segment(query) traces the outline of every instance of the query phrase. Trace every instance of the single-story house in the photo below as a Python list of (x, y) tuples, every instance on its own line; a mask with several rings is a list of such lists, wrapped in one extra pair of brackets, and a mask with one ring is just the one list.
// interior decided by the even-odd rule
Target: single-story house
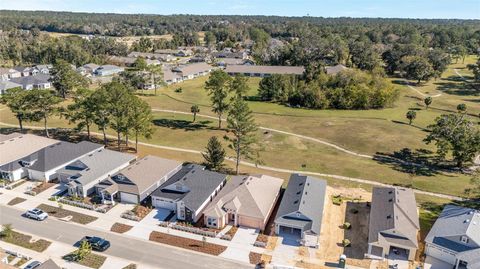
[(50, 75), (42, 74), (37, 74), (39, 75), (30, 76), (26, 76), (17, 78), (13, 78), (12, 77), (11, 82), (21, 85), (22, 88), (26, 90), (39, 89), (50, 89), (52, 86), (50, 79)]
[(95, 192), (95, 185), (108, 178), (127, 166), (136, 159), (135, 155), (114, 151), (102, 148), (79, 159), (69, 164), (57, 171), (59, 181), (67, 184), (69, 195), (74, 196), (85, 197)]
[(179, 52), (178, 48), (177, 50), (171, 49), (158, 49), (160, 50), (155, 50), (154, 53), (157, 54), (164, 54), (175, 55), (179, 53)]
[(192, 56), (194, 52), (190, 49), (181, 49), (175, 54), (173, 55), (180, 57), (185, 57)]
[(96, 191), (106, 199), (110, 199), (113, 203), (114, 199), (124, 203), (131, 203), (135, 204), (140, 203), (172, 176), (181, 169), (182, 165), (180, 162), (149, 155), (141, 159), (121, 170), (116, 174), (96, 185)]
[(98, 65), (93, 63), (89, 63), (79, 67), (76, 69), (78, 73), (79, 73), (84, 76), (90, 76), (94, 74), (96, 70), (101, 66)]
[(13, 69), (20, 73), (23, 77), (27, 76), (31, 76), (32, 74), (32, 72), (34, 68), (32, 67), (28, 67), (16, 66), (18, 67), (13, 67)]
[(28, 156), (33, 153), (59, 142), (56, 140), (50, 139), (45, 137), (29, 134), (11, 133), (13, 134), (6, 135), (0, 134), (0, 178), (7, 179), (12, 181), (20, 179), (26, 175), (26, 171), (24, 171), (18, 163), (19, 160)]
[(113, 65), (103, 65), (99, 67), (94, 71), (94, 73), (95, 75), (100, 76), (109, 76), (114, 75), (120, 73), (124, 71), (124, 68), (122, 67), (117, 66)]
[(176, 67), (171, 70), (174, 72), (179, 74), (182, 78), (182, 80), (186, 80), (193, 79), (197, 77), (208, 75), (213, 69), (213, 67), (203, 62), (199, 62), (201, 63), (194, 63)]
[(132, 53), (128, 54), (128, 57), (132, 57), (136, 58), (141, 57), (147, 59), (156, 60), (154, 59), (159, 60), (163, 62), (169, 62), (173, 61), (177, 59), (176, 57), (170, 54), (162, 54), (154, 53), (134, 52), (130, 52)]
[(236, 226), (243, 226), (260, 230), (264, 230), (270, 216), (276, 204), (283, 181), (282, 179), (277, 178), (264, 175), (236, 176), (229, 180), (211, 203), (203, 212), (205, 225), (212, 228), (221, 229), (226, 225), (230, 223)]
[(46, 74), (47, 75), (51, 73), (49, 72), (53, 69), (53, 65), (49, 64), (44, 65), (44, 64), (40, 65), (35, 65), (33, 68), (32, 75), (42, 74)]
[(6, 93), (7, 90), (15, 88), (22, 88), (22, 85), (8, 80), (4, 80), (6, 81), (0, 81), (0, 95)]
[(61, 141), (44, 147), (33, 153), (27, 156), (4, 165), (0, 166), (0, 171), (7, 174), (10, 180), (17, 180), (27, 176), (28, 179), (40, 181), (49, 181), (58, 178), (57, 170), (61, 169), (68, 164), (96, 151), (103, 148), (103, 145), (85, 141), (77, 143), (73, 143)]
[(275, 218), (275, 233), (279, 235), (285, 235), (299, 237), (299, 242), (305, 246), (318, 248), (319, 244), (319, 239), (321, 228), (324, 208), (326, 197), (326, 181), (314, 177), (297, 174), (292, 174), (290, 178)]
[(152, 194), (152, 205), (156, 207), (171, 210), (176, 214), (177, 219), (195, 223), (200, 219), (203, 210), (215, 197), (224, 185), (227, 179), (227, 175), (222, 174), (206, 170), (204, 166), (193, 164), (186, 164), (182, 169), (172, 176), (156, 190)]
[[(137, 59), (136, 57), (126, 57), (116, 56), (112, 56), (108, 59), (110, 63), (128, 66), (134, 66), (135, 63)], [(153, 65), (157, 65), (161, 64), (159, 60), (154, 59), (150, 59), (146, 58), (145, 61), (147, 65), (148, 66)]]
[(425, 239), (426, 245), (426, 250), (425, 252), (427, 256), (444, 262), (448, 264), (449, 268), (460, 269), (475, 269), (480, 268), (480, 211), (468, 208), (452, 205), (446, 205)]
[(246, 52), (244, 51), (235, 52), (229, 51), (222, 51), (218, 52), (213, 52), (212, 55), (215, 58), (229, 58), (242, 59), (246, 59), (248, 56)]
[(348, 70), (348, 68), (341, 64), (338, 64), (334, 66), (329, 66), (325, 67), (325, 70), (328, 75), (335, 75), (345, 70)]
[(225, 72), (231, 75), (235, 75), (239, 74), (250, 77), (266, 77), (270, 76), (274, 74), (291, 75), (302, 75), (305, 71), (304, 67), (298, 66), (272, 66), (250, 65), (227, 65)]
[(183, 81), (183, 79), (180, 73), (176, 72), (174, 72), (169, 68), (163, 68), (163, 76), (164, 82), (168, 85), (169, 85), (181, 82)]
[(0, 66), (0, 81), (5, 81), (10, 79), (13, 78), (21, 77), (21, 73), (18, 71), (12, 68), (1, 68)]
[(369, 219), (368, 252), (366, 256), (375, 259), (380, 259), (399, 256), (409, 260), (414, 260), (418, 246), (417, 236), (420, 228), (419, 221), (419, 217), (414, 192), (410, 189), (399, 187), (373, 187), (371, 209)]

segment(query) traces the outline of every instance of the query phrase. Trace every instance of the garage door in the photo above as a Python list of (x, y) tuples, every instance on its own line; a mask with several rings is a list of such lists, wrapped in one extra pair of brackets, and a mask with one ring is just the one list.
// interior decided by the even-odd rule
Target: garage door
[(427, 255), (448, 263), (453, 265), (454, 264), (456, 263), (456, 259), (454, 255), (442, 249), (432, 246), (428, 246), (426, 252)]
[(175, 211), (176, 211), (176, 203), (175, 203), (168, 201), (164, 201), (160, 199), (153, 197), (152, 198), (152, 205), (156, 208), (161, 208), (170, 210)]
[(301, 235), (301, 230), (296, 228), (287, 227), (283, 226), (280, 226), (280, 233), (283, 234), (287, 234), (300, 237)]
[(121, 192), (120, 194), (120, 198), (121, 202), (126, 203), (130, 203), (137, 204), (138, 202), (138, 196), (134, 194), (127, 193)]

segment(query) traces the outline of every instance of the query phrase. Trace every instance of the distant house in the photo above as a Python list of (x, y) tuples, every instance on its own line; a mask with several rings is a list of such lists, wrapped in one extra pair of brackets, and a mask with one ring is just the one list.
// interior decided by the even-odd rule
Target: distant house
[(35, 65), (33, 68), (32, 75), (42, 74), (46, 74), (47, 75), (51, 73), (49, 72), (53, 69), (53, 65), (48, 64), (46, 65)]
[(22, 74), (18, 71), (14, 69), (10, 68), (0, 68), (0, 81), (4, 81), (8, 80), (12, 78), (17, 78), (22, 76)]
[(289, 180), (288, 185), (285, 191), (275, 219), (275, 233), (280, 235), (285, 234), (292, 235), (298, 237), (301, 244), (305, 246), (314, 247), (319, 247), (319, 238), (321, 229), (323, 212), (326, 196), (326, 190), (327, 182), (323, 180), (309, 176), (305, 176), (297, 174), (292, 174)]
[(90, 64), (86, 64), (77, 68), (77, 72), (84, 76), (90, 76), (94, 74), (96, 70), (100, 67), (99, 65), (92, 63), (88, 63)]
[(179, 50), (176, 54), (174, 54), (175, 56), (184, 57), (192, 56), (195, 53), (190, 49), (183, 49)]
[(371, 258), (383, 258), (391, 256), (400, 256), (409, 260), (414, 260), (418, 246), (417, 236), (420, 228), (418, 212), (414, 192), (410, 189), (395, 187), (374, 187), (372, 195), (371, 209), (369, 221), (368, 251), (367, 256)]
[(16, 165), (21, 159), (26, 157), (31, 154), (58, 142), (58, 141), (44, 137), (29, 134), (11, 133), (13, 134), (6, 135), (0, 134), (0, 178), (12, 181), (17, 180), (27, 175), (26, 172), (21, 167)]
[(173, 72), (170, 68), (163, 68), (163, 74), (164, 82), (168, 85), (174, 84), (183, 81), (183, 79), (181, 73), (177, 72)]
[(442, 261), (448, 265), (444, 268), (465, 269), (475, 269), (480, 268), (480, 211), (468, 208), (451, 205), (446, 205), (425, 239), (426, 245), (426, 249), (427, 261), (433, 258)]
[(22, 88), (26, 90), (39, 89), (49, 89), (53, 86), (52, 85), (50, 81), (51, 78), (50, 75), (42, 74), (37, 74), (39, 75), (31, 76), (27, 76), (15, 78), (12, 78), (10, 81), (16, 84), (21, 85)]
[(122, 67), (117, 66), (113, 65), (102, 65), (95, 70), (94, 73), (97, 76), (111, 76), (120, 73), (124, 71), (124, 68)]
[(97, 193), (101, 194), (106, 199), (115, 199), (125, 203), (131, 203), (136, 204), (141, 202), (166, 181), (174, 174), (181, 169), (182, 164), (176, 161), (161, 158), (149, 155), (141, 159), (121, 170), (116, 174), (105, 180), (95, 185)]
[(223, 66), (225, 67), (231, 65), (240, 65), (249, 64), (253, 64), (253, 62), (245, 59), (229, 58), (219, 58), (217, 59), (216, 60), (216, 64), (219, 66)]
[(5, 80), (7, 81), (0, 81), (0, 95), (4, 94), (8, 89), (17, 88), (22, 88), (22, 85), (11, 81)]
[(226, 225), (230, 223), (235, 226), (243, 226), (261, 230), (264, 230), (268, 220), (278, 199), (283, 180), (278, 178), (262, 175), (256, 176), (237, 176), (230, 179), (208, 207), (203, 211), (204, 215), (204, 222), (207, 227), (221, 229)]
[(329, 66), (325, 67), (325, 70), (328, 75), (335, 75), (345, 70), (348, 70), (348, 68), (343, 65), (339, 64), (338, 64), (334, 66)]
[(160, 50), (155, 50), (154, 54), (162, 54), (177, 55), (179, 52), (179, 50), (169, 49), (158, 49)]
[(39, 181), (50, 181), (58, 178), (57, 170), (61, 169), (68, 164), (96, 151), (104, 147), (103, 145), (92, 143), (87, 141), (83, 141), (76, 144), (62, 141), (43, 147), (27, 156), (18, 159), (1, 166), (0, 167), (0, 171), (2, 171), (2, 175), (11, 180), (17, 180), (27, 176), (29, 179)]
[(177, 74), (182, 77), (182, 80), (186, 80), (193, 79), (197, 77), (208, 75), (213, 69), (213, 67), (205, 63), (201, 62), (202, 63), (194, 63), (176, 67), (172, 69), (172, 73), (173, 72), (179, 73)]
[(225, 71), (230, 75), (235, 75), (239, 74), (250, 77), (266, 77), (270, 76), (274, 74), (293, 75), (302, 75), (305, 71), (304, 67), (296, 66), (271, 66), (249, 65), (227, 65)]
[[(109, 56), (109, 61), (114, 64), (117, 64), (127, 66), (134, 66), (135, 62), (136, 62), (137, 58), (133, 57), (127, 57), (115, 56), (111, 56), (110, 58)], [(147, 58), (145, 59), (147, 66), (152, 65), (159, 65), (160, 63), (160, 61), (155, 59), (149, 59)]]
[(17, 66), (19, 67), (14, 67), (13, 69), (20, 73), (22, 77), (31, 76), (34, 69), (33, 67), (27, 67)]
[(130, 57), (139, 58), (139, 57), (147, 59), (156, 60), (154, 59), (159, 60), (163, 62), (169, 62), (173, 61), (177, 59), (176, 57), (170, 54), (149, 53), (139, 52), (132, 52), (127, 56)]
[(57, 171), (59, 181), (67, 184), (69, 195), (74, 196), (85, 197), (95, 192), (95, 185), (116, 173), (127, 166), (136, 159), (135, 155), (118, 152), (102, 148), (69, 164)]
[(156, 190), (152, 194), (152, 205), (158, 208), (170, 210), (175, 213), (177, 219), (189, 222), (196, 222), (200, 219), (203, 210), (213, 199), (221, 189), (227, 180), (227, 175), (222, 174), (206, 170), (205, 167), (194, 164), (186, 164), (182, 169), (172, 176)]
[(245, 59), (249, 56), (248, 55), (245, 51), (236, 52), (226, 51), (223, 51), (219, 52), (213, 52), (212, 55), (215, 58), (228, 58), (241, 59)]

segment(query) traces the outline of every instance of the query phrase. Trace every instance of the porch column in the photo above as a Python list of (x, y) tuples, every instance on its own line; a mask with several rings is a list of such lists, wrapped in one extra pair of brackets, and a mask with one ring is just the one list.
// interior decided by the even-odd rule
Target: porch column
[(113, 207), (114, 204), (115, 206), (115, 202), (113, 198), (113, 195), (110, 195), (110, 199)]

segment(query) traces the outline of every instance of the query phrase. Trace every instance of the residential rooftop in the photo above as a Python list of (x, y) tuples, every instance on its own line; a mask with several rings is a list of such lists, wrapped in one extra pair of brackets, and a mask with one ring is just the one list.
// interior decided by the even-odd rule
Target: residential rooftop
[(305, 71), (304, 67), (298, 66), (274, 66), (252, 65), (228, 65), (225, 70), (225, 72), (234, 74), (238, 73), (245, 74), (283, 74), (302, 75)]
[(46, 137), (29, 134), (12, 133), (8, 135), (0, 135), (0, 165), (7, 165), (7, 164), (21, 159), (29, 155), (53, 144), (58, 143), (58, 141)]

